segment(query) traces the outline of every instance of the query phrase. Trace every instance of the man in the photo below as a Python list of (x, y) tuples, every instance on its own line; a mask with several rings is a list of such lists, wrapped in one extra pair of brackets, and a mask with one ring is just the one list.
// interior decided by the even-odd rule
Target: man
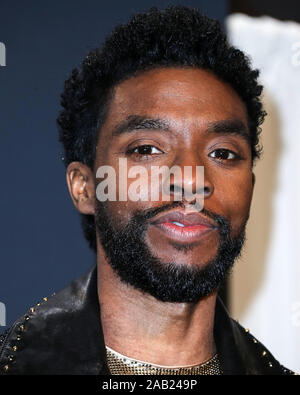
[[(102, 49), (91, 52), (85, 59), (80, 70), (75, 69), (66, 83), (62, 97), (63, 109), (58, 119), (61, 140), (64, 145), (68, 187), (73, 201), (81, 216), (85, 236), (97, 255), (97, 265), (85, 276), (73, 282), (70, 286), (33, 307), (2, 336), (0, 357), (1, 373), (9, 374), (290, 374), (256, 338), (229, 317), (216, 293), (242, 249), (254, 184), (253, 164), (260, 152), (258, 135), (265, 115), (260, 99), (262, 88), (257, 82), (258, 71), (252, 70), (244, 54), (229, 45), (217, 22), (185, 7), (170, 7), (163, 12), (153, 8), (147, 13), (134, 16), (127, 25), (118, 27), (106, 41)], [(133, 169), (141, 172), (138, 180), (132, 175)], [(169, 171), (153, 174), (153, 170), (163, 168)], [(205, 170), (198, 178), (198, 168)]]

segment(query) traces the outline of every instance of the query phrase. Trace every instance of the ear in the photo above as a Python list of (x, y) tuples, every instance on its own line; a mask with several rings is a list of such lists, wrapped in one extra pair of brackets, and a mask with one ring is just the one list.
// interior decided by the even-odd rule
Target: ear
[(80, 162), (73, 162), (68, 165), (66, 173), (66, 178), (69, 191), (73, 202), (78, 211), (83, 214), (94, 214), (95, 212), (94, 208), (95, 196), (95, 184), (93, 174), (91, 169), (86, 165)]

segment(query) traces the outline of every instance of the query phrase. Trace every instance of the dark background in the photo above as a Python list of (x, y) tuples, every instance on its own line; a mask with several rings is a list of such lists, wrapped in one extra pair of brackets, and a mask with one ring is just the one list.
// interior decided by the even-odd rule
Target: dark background
[[(136, 11), (143, 11), (152, 6), (164, 7), (169, 4), (181, 4), (196, 6), (208, 15), (222, 20), (227, 13), (227, 0), (164, 1), (160, 0), (110, 1), (89, 0), (81, 1), (68, 0), (58, 1), (26, 1), (0, 0), (0, 41), (6, 45), (6, 67), (0, 67), (0, 217), (0, 301), (6, 305), (6, 323), (9, 327), (14, 320), (43, 298), (65, 286), (73, 279), (86, 272), (95, 260), (82, 235), (78, 216), (69, 196), (65, 181), (65, 170), (61, 161), (62, 151), (57, 138), (56, 116), (59, 110), (60, 95), (64, 82), (73, 67), (77, 66), (90, 49), (100, 45), (104, 38), (116, 24), (123, 23)], [(0, 328), (0, 333), (5, 327)]]
[(241, 12), (248, 15), (258, 17), (256, 16), (268, 15), (277, 19), (284, 20), (292, 20), (300, 22), (300, 0), (230, 0), (229, 3), (229, 13), (237, 12)]
[[(68, 77), (71, 69), (79, 64), (88, 51), (99, 45), (116, 24), (123, 23), (135, 12), (145, 10), (152, 6), (164, 7), (170, 4), (180, 4), (198, 7), (207, 15), (222, 20), (229, 12), (242, 12), (253, 16), (268, 15), (281, 19), (300, 20), (299, 1), (247, 0), (240, 1), (218, 0), (169, 1), (159, 0), (116, 0), (104, 1), (96, 0), (28, 1), (0, 0), (0, 41), (6, 45), (6, 67), (0, 67), (0, 167), (1, 171), (0, 196), (0, 301), (6, 305), (6, 322), (8, 326), (32, 305), (68, 284), (72, 279), (86, 272), (95, 260), (82, 235), (78, 216), (69, 196), (65, 181), (65, 170), (61, 161), (62, 151), (57, 138), (56, 118), (59, 110), (59, 102), (64, 80)], [(221, 293), (226, 302), (226, 287)]]

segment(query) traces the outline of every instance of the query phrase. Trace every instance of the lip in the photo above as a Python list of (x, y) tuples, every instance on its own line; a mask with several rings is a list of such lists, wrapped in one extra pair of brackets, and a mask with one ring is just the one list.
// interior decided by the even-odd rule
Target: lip
[(217, 226), (205, 217), (199, 212), (187, 213), (182, 212), (184, 211), (176, 210), (177, 211), (172, 211), (160, 216), (151, 223), (168, 237), (179, 242), (194, 242), (201, 238), (208, 233), (218, 228)]

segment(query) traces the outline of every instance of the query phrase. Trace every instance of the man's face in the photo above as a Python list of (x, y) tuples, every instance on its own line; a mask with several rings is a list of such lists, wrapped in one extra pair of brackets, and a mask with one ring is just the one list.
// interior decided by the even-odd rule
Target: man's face
[[(156, 166), (180, 166), (184, 178), (184, 166), (190, 166), (194, 169), (198, 166), (204, 166), (204, 210), (185, 217), (189, 203), (183, 198), (181, 202), (175, 202), (176, 179), (171, 180), (170, 191), (170, 201), (164, 201), (162, 193), (158, 200), (152, 200), (150, 195), (139, 200), (96, 202), (96, 221), (101, 244), (110, 259), (113, 249), (133, 249), (125, 253), (124, 260), (138, 260), (138, 255), (156, 265), (166, 265), (199, 272), (215, 259), (215, 265), (221, 265), (216, 259), (217, 255), (223, 261), (227, 259), (226, 251), (220, 256), (221, 245), (232, 255), (229, 260), (233, 261), (241, 249), (244, 229), (248, 218), (253, 188), (253, 180), (251, 154), (246, 108), (237, 93), (227, 84), (217, 79), (212, 73), (199, 69), (161, 68), (146, 72), (122, 82), (116, 87), (109, 106), (108, 114), (99, 136), (95, 164), (95, 168), (106, 165), (115, 169), (117, 184), (117, 197), (119, 192), (119, 160), (126, 157), (128, 173), (131, 167), (139, 165), (145, 169), (147, 182), (151, 182), (151, 167)], [(196, 175), (194, 170), (182, 181), (196, 190)], [(134, 178), (127, 178), (127, 191), (131, 188)], [(114, 247), (109, 245), (110, 238), (114, 238)], [(174, 212), (175, 216), (163, 217)]]

